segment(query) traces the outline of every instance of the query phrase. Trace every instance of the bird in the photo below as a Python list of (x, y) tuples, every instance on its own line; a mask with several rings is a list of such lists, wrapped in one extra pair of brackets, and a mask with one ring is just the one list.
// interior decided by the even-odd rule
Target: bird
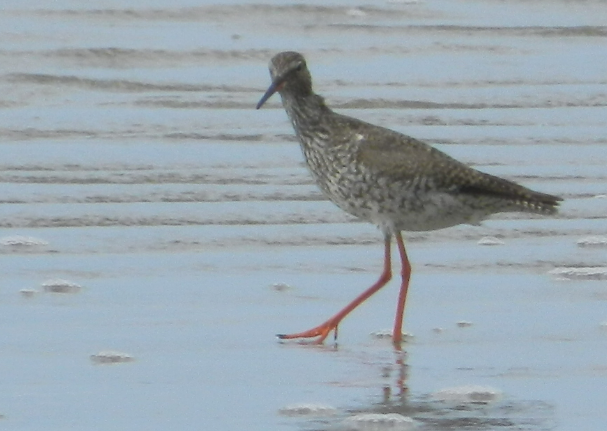
[(319, 325), (302, 332), (277, 335), (279, 339), (311, 339), (321, 344), (332, 331), (337, 338), (338, 326), (348, 314), (388, 283), (392, 277), (391, 249), (393, 237), (399, 253), (401, 266), (401, 282), (392, 334), (392, 342), (398, 347), (403, 340), (402, 328), (407, 296), (412, 269), (406, 251), (402, 232), (430, 231), (465, 224), (476, 225), (493, 214), (505, 212), (522, 212), (549, 215), (556, 214), (561, 197), (537, 192), (511, 181), (476, 170), (422, 141), (395, 131), (335, 112), (327, 106), (323, 97), (313, 91), (311, 75), (304, 56), (298, 52), (286, 51), (273, 56), (269, 65), (271, 84), (256, 106), (259, 110), (273, 94), (279, 93), (285, 110), (300, 144), (308, 168), (317, 185), (326, 197), (341, 209), (360, 219), (377, 225), (383, 235), (384, 245), (383, 270), (378, 280), (337, 313)]

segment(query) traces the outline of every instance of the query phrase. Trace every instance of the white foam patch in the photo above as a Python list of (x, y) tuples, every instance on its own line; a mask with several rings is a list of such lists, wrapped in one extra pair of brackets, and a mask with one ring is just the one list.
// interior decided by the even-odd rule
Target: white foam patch
[(70, 281), (59, 279), (55, 279), (51, 280), (48, 280), (42, 283), (42, 287), (46, 292), (59, 293), (78, 293), (82, 288), (82, 286), (76, 283)]
[(279, 283), (275, 283), (270, 286), (272, 290), (279, 291), (279, 292), (291, 290), (292, 288), (291, 286), (285, 283), (277, 282)]
[(350, 9), (345, 13), (349, 16), (356, 17), (364, 17), (368, 14), (367, 13), (360, 9)]
[(333, 407), (328, 405), (308, 403), (301, 403), (299, 404), (293, 404), (279, 409), (279, 414), (286, 416), (331, 416), (337, 414), (337, 409)]
[(607, 280), (607, 267), (572, 267), (570, 268), (556, 268), (548, 272), (560, 280)]
[(22, 246), (26, 247), (39, 246), (44, 246), (49, 244), (48, 242), (39, 238), (28, 236), (15, 235), (13, 236), (9, 236), (0, 238), (0, 245), (9, 246)]
[(112, 351), (100, 351), (99, 353), (91, 355), (90, 358), (94, 363), (99, 364), (112, 364), (130, 362), (134, 361), (134, 357), (128, 354), (122, 352)]
[(576, 244), (580, 247), (607, 247), (607, 236), (590, 236), (579, 239)]
[(491, 387), (472, 385), (464, 386), (442, 389), (432, 394), (432, 398), (438, 401), (461, 404), (476, 403), (488, 404), (497, 400), (501, 397), (502, 392), (496, 389)]
[(405, 431), (414, 430), (417, 426), (417, 422), (409, 417), (394, 413), (384, 414), (369, 413), (367, 414), (359, 414), (348, 418), (343, 421), (348, 430), (365, 431), (382, 431), (386, 430), (399, 431)]
[(496, 237), (487, 236), (480, 239), (477, 244), (479, 245), (486, 246), (494, 246), (502, 245), (506, 244), (500, 239)]
[[(390, 329), (383, 329), (381, 330), (375, 331), (371, 333), (370, 334), (371, 337), (377, 339), (389, 339), (391, 340), (393, 336), (393, 331)], [(402, 334), (402, 340), (400, 341), (405, 341), (410, 340), (414, 338), (414, 334), (406, 332)]]

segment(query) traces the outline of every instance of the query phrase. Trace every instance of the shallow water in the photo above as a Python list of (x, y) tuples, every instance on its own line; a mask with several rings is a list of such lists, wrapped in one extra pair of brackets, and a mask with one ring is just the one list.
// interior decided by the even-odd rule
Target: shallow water
[[(600, 240), (590, 247), (580, 239), (607, 235), (607, 89), (605, 48), (607, 4), (600, 1), (392, 1), (373, 3), (339, 1), (306, 5), (281, 2), (230, 1), (219, 4), (197, 1), (97, 2), (93, 5), (65, 0), (40, 3), (6, 2), (0, 18), (0, 149), (0, 303), (2, 328), (0, 418), (5, 429), (196, 429), (247, 430), (396, 429), (404, 424), (366, 423), (355, 414), (397, 413), (414, 418), (419, 429), (538, 430), (602, 429), (607, 419), (606, 279), (607, 249)], [(339, 345), (311, 346), (276, 342), (273, 333), (303, 330), (329, 316), (373, 282), (381, 270), (382, 240), (374, 227), (352, 219), (325, 200), (313, 184), (277, 96), (258, 112), (253, 108), (269, 83), (267, 61), (282, 49), (305, 53), (318, 90), (338, 111), (421, 138), (477, 168), (565, 198), (560, 215), (548, 219), (519, 215), (500, 215), (478, 227), (463, 226), (440, 231), (405, 235), (414, 269), (405, 326), (413, 336), (400, 354), (380, 334), (392, 324), (397, 281), (382, 291), (340, 325)], [(439, 396), (454, 387), (457, 394), (481, 386), (496, 398), (447, 402)], [(131, 355), (134, 361), (98, 364), (106, 351)], [(77, 285), (61, 294), (42, 286), (63, 281)], [(496, 237), (502, 245), (478, 245), (483, 237)]]

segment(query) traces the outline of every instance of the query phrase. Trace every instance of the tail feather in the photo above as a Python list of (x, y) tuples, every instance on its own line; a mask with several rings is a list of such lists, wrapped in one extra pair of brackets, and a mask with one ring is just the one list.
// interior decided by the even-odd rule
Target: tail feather
[(484, 184), (483, 186), (469, 185), (460, 188), (460, 192), (480, 196), (501, 198), (507, 206), (508, 201), (511, 207), (515, 210), (547, 215), (555, 214), (558, 210), (559, 204), (563, 199), (560, 197), (544, 193), (534, 191), (518, 184), (505, 180), (500, 179), (500, 187), (495, 187), (487, 188)]

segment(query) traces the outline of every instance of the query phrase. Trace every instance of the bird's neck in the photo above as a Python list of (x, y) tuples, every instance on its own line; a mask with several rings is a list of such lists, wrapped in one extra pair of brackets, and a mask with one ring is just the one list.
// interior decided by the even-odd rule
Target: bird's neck
[(322, 97), (310, 91), (307, 95), (302, 93), (297, 94), (286, 92), (281, 94), (283, 105), (297, 133), (303, 128), (313, 127), (321, 124), (325, 115), (332, 111), (326, 106)]

